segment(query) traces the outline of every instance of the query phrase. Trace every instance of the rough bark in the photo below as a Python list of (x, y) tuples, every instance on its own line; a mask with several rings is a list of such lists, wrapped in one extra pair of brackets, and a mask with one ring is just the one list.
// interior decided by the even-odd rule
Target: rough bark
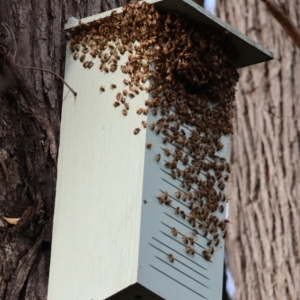
[[(9, 44), (9, 52), (6, 56), (0, 55), (0, 216), (0, 300), (33, 299), (46, 299), (50, 259), (50, 249), (55, 193), (57, 158), (63, 85), (51, 74), (39, 71), (18, 69), (11, 62), (14, 49), (12, 41), (7, 40), (5, 28), (0, 28), (0, 43)], [(79, 1), (47, 0), (33, 1), (16, 0), (8, 1), (0, 0), (0, 23), (6, 23), (11, 27), (16, 37), (18, 48), (17, 63), (21, 65), (34, 66), (52, 70), (63, 76), (65, 56), (65, 41), (64, 25), (70, 16), (81, 18), (120, 6), (128, 1), (123, 0)], [(2, 217), (21, 218), (17, 225), (10, 225)]]
[[(300, 299), (300, 217), (300, 187), (299, 183), (300, 169), (300, 108), (299, 104), (300, 94), (300, 52), (286, 33), (265, 8), (262, 2), (257, 0), (243, 0), (231, 1), (219, 0), (217, 6), (218, 16), (227, 22), (274, 52), (276, 58), (272, 61), (240, 70), (240, 80), (237, 88), (236, 102), (235, 132), (232, 138), (231, 150), (232, 178), (230, 189), (230, 219), (232, 223), (231, 232), (227, 241), (229, 264), (233, 274), (236, 286), (235, 299), (265, 299)], [(300, 0), (286, 0), (285, 4), (291, 18), (299, 29)]]

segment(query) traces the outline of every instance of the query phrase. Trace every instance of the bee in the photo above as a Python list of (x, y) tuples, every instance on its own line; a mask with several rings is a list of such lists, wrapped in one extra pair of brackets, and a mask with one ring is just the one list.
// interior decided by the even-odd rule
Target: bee
[(196, 239), (192, 236), (189, 236), (188, 238), (192, 246), (193, 244), (194, 246), (195, 240)]
[(171, 263), (173, 263), (175, 260), (175, 258), (173, 254), (169, 254), (168, 256)]
[(143, 108), (138, 108), (140, 109), (137, 109), (136, 113), (139, 115), (141, 115), (143, 112)]
[(224, 206), (222, 205), (219, 206), (219, 211), (222, 213), (224, 210)]
[(175, 215), (176, 213), (178, 215), (180, 212), (180, 207), (176, 207), (175, 211)]
[(189, 237), (185, 236), (182, 237), (182, 238), (185, 244), (188, 244), (189, 240)]
[(219, 237), (218, 239), (215, 240), (215, 246), (218, 246), (220, 241)]
[[(124, 103), (124, 108), (125, 106), (126, 110), (129, 110), (129, 104), (128, 103)], [(121, 102), (122, 102), (122, 101), (121, 100)]]
[(193, 229), (193, 234), (195, 235), (199, 234), (199, 231), (197, 229)]
[(166, 156), (170, 156), (171, 153), (169, 149), (167, 148), (162, 149), (164, 150)]
[(74, 52), (73, 55), (73, 59), (76, 60), (78, 59), (79, 55), (79, 53), (78, 52)]
[(151, 149), (153, 144), (152, 142), (148, 142), (146, 145), (147, 150), (148, 149)]
[(186, 217), (186, 215), (184, 211), (182, 210), (181, 209), (180, 214), (184, 220)]
[(205, 250), (204, 249), (202, 253), (204, 258), (208, 261), (212, 260), (211, 259), (211, 255), (209, 251)]
[(119, 102), (122, 98), (122, 95), (119, 91), (116, 95), (116, 98)]
[(149, 126), (152, 131), (155, 129), (156, 124), (153, 122), (152, 122), (150, 126)]
[(125, 109), (122, 110), (122, 115), (125, 116), (127, 116), (127, 110)]
[(119, 102), (115, 101), (113, 104), (114, 107), (117, 107), (121, 104)]
[(178, 190), (175, 194), (176, 198), (180, 199), (182, 194), (180, 190)]
[(115, 84), (111, 84), (110, 87), (111, 89), (115, 89), (117, 86)]
[(155, 158), (156, 162), (159, 162), (161, 157), (160, 153), (159, 155), (158, 153)]
[(225, 239), (228, 235), (227, 229), (225, 229), (223, 233), (223, 238)]
[(131, 83), (126, 79), (124, 79), (123, 82), (125, 85), (129, 85)]
[(126, 96), (127, 96), (128, 92), (125, 88), (123, 91), (123, 95)]
[(173, 236), (175, 236), (176, 237), (178, 233), (178, 230), (174, 227), (173, 226), (172, 231)]
[(134, 131), (134, 135), (137, 135), (140, 131), (140, 129), (139, 128), (135, 128)]
[(83, 53), (80, 57), (80, 61), (83, 62), (84, 62), (85, 58), (85, 55)]
[(101, 92), (105, 92), (105, 88), (101, 85), (100, 85), (99, 89)]
[(156, 108), (152, 108), (152, 111), (151, 109), (153, 116), (155, 116), (157, 115), (157, 109)]
[(168, 198), (169, 199), (167, 199), (163, 202), (167, 205), (170, 205), (172, 202), (172, 200)]
[(207, 246), (210, 246), (212, 244), (213, 240), (211, 239), (209, 239), (207, 243)]
[(128, 95), (131, 99), (135, 97), (136, 96), (132, 93), (129, 93)]
[(143, 114), (146, 115), (148, 114), (148, 108), (144, 108), (146, 109), (143, 109)]
[(210, 249), (211, 256), (213, 254), (215, 249), (214, 249), (213, 245)]

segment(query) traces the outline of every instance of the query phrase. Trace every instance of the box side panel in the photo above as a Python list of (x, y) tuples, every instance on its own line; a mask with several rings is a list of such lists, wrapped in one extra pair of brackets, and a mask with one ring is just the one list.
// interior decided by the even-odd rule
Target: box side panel
[[(220, 239), (219, 245), (215, 247), (215, 251), (210, 262), (204, 259), (202, 251), (208, 248), (207, 244), (209, 236), (205, 237), (201, 229), (192, 227), (188, 217), (184, 219), (180, 214), (176, 214), (175, 210), (179, 207), (181, 211), (185, 211), (188, 216), (190, 211), (189, 207), (190, 201), (183, 201), (174, 196), (179, 189), (183, 194), (188, 192), (182, 185), (182, 178), (172, 179), (171, 170), (166, 168), (164, 163), (171, 158), (165, 155), (163, 149), (168, 148), (173, 154), (175, 147), (174, 143), (162, 143), (162, 135), (157, 135), (155, 131), (147, 130), (147, 142), (151, 141), (153, 145), (152, 149), (147, 150), (145, 157), (145, 171), (143, 189), (142, 217), (138, 282), (165, 299), (171, 300), (190, 299), (209, 299), (213, 300), (222, 299), (222, 287), (224, 256), (224, 240)], [(196, 254), (186, 253), (187, 246), (183, 240), (183, 236), (192, 236), (195, 228), (200, 232), (195, 237), (195, 243), (192, 247), (196, 250)], [(157, 198), (166, 191), (169, 193), (169, 197), (172, 201), (171, 205), (160, 204)], [(222, 137), (224, 148), (217, 154), (224, 157), (228, 156), (229, 137)], [(150, 114), (147, 122), (156, 121), (162, 116), (155, 117)], [(225, 208), (223, 213), (219, 212), (213, 213), (221, 219), (225, 218)], [(180, 160), (177, 165), (178, 169), (185, 169)], [(158, 152), (161, 156), (160, 161), (156, 163), (155, 159)], [(172, 230), (175, 226), (178, 232), (177, 236), (173, 235)], [(170, 253), (176, 260), (172, 263), (169, 258)], [(189, 128), (181, 127), (188, 135)], [(206, 179), (200, 174), (201, 179)], [(192, 191), (197, 187), (193, 186)]]
[[(147, 116), (135, 114), (140, 101), (131, 101), (127, 117), (122, 115), (123, 104), (116, 108), (113, 105), (118, 91), (127, 87), (123, 82), (124, 76), (119, 69), (113, 73), (99, 72), (99, 58), (93, 59), (94, 67), (84, 69), (81, 63), (73, 60), (71, 51), (67, 47), (66, 66), (66, 80), (78, 94), (76, 99), (68, 89), (64, 90), (58, 169), (57, 189), (55, 209), (49, 289), (48, 300), (105, 299), (137, 281), (138, 255), (143, 174), (146, 130), (142, 130), (137, 136), (132, 132)], [(141, 93), (135, 97), (144, 99), (145, 95)], [(115, 84), (117, 88), (111, 89), (110, 84)], [(101, 84), (106, 91), (98, 90)], [(87, 59), (92, 59), (86, 54)]]

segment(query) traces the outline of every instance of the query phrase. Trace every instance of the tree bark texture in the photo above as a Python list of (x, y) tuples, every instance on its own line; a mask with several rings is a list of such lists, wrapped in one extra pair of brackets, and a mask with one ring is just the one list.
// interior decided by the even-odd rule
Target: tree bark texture
[[(9, 53), (5, 56), (0, 54), (0, 300), (14, 300), (21, 299), (32, 300), (47, 299), (47, 292), (50, 258), (53, 210), (54, 206), (60, 121), (63, 84), (51, 74), (42, 71), (18, 69), (12, 64), (12, 55), (15, 49), (12, 40), (8, 39), (4, 26), (0, 28), (0, 42), (9, 45)], [(64, 26), (70, 16), (74, 16), (78, 19), (121, 6), (128, 1), (122, 0), (83, 1), (44, 0), (34, 1), (14, 0), (8, 1), (0, 0), (0, 23), (6, 23), (11, 27), (16, 37), (18, 48), (16, 62), (21, 65), (38, 67), (51, 70), (63, 76), (64, 68), (66, 40), (64, 30)], [(18, 225), (10, 225), (1, 217), (20, 218)]]
[[(235, 299), (241, 300), (278, 299), (300, 299), (300, 186), (299, 182), (300, 174), (300, 52), (281, 27), (268, 12), (260, 0), (242, 0), (232, 1), (218, 0), (217, 11), (219, 17), (274, 52), (275, 60), (240, 70), (240, 80), (237, 87), (236, 100), (235, 132), (232, 137), (231, 150), (232, 176), (229, 192), (230, 196), (230, 208), (231, 232), (226, 243), (230, 268), (233, 274), (236, 286)], [(287, 0), (285, 3), (287, 10), (295, 24), (300, 25), (300, 0)]]

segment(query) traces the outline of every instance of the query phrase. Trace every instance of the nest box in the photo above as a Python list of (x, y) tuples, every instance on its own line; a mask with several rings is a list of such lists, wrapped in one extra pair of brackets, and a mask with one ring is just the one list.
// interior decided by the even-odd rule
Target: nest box
[(190, 0), (150, 0), (145, 3), (137, 2), (80, 20), (71, 17), (65, 27), (72, 37), (67, 46), (65, 70), (65, 80), (77, 93), (76, 97), (65, 87), (63, 98), (59, 155), (48, 300), (159, 299), (179, 300), (186, 299), (221, 299), (224, 261), (224, 240), (230, 229), (225, 215), (227, 186), (230, 170), (227, 160), (229, 136), (233, 129), (231, 120), (233, 111), (234, 87), (238, 79), (236, 69), (271, 59), (273, 54), (220, 20)]

